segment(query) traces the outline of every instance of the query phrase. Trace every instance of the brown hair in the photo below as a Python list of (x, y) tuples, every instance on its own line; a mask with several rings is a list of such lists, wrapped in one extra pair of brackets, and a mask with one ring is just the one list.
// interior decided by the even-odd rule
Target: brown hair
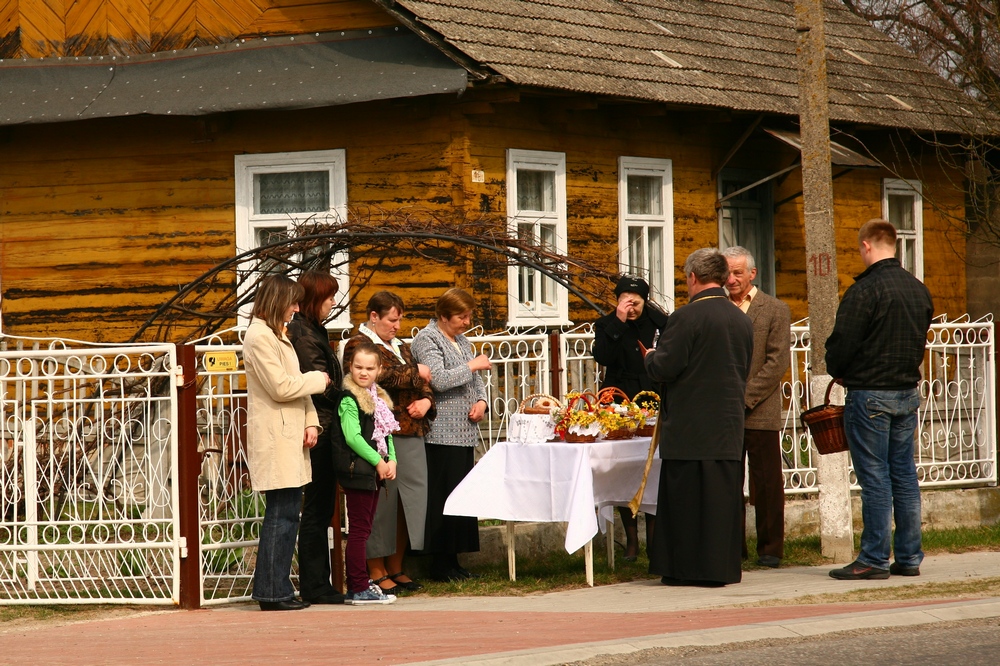
[(264, 320), (274, 333), (280, 338), (282, 334), (284, 325), (284, 316), (289, 307), (301, 301), (304, 294), (303, 287), (285, 275), (275, 274), (262, 279), (256, 291), (252, 312), (253, 316)]
[(337, 293), (338, 289), (337, 280), (327, 272), (321, 271), (307, 271), (298, 278), (298, 282), (304, 289), (304, 295), (300, 303), (300, 311), (303, 316), (316, 323), (323, 323), (319, 321), (321, 307), (326, 300)]
[(451, 288), (446, 291), (438, 300), (435, 307), (435, 313), (438, 318), (443, 320), (473, 310), (476, 303), (472, 296), (467, 292), (458, 288)]
[(377, 364), (380, 368), (382, 362), (379, 350), (373, 342), (367, 339), (361, 340), (352, 348), (349, 358), (345, 358), (345, 367), (349, 369), (352, 364), (355, 357), (360, 353), (364, 353), (374, 355), (377, 360)]
[(897, 239), (897, 233), (895, 227), (889, 222), (883, 219), (876, 218), (868, 221), (859, 229), (858, 240), (859, 244), (864, 241), (866, 241), (873, 245), (879, 245), (885, 247), (894, 247)]
[(373, 311), (381, 318), (387, 316), (394, 307), (402, 315), (405, 310), (402, 299), (397, 295), (388, 291), (379, 291), (372, 296), (368, 302), (366, 309), (366, 313), (370, 316)]

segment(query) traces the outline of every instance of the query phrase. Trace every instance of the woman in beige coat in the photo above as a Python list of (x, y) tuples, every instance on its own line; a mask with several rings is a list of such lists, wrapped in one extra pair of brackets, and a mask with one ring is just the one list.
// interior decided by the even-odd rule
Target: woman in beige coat
[(259, 540), (252, 597), (259, 602), (261, 610), (296, 610), (307, 607), (307, 603), (296, 600), (289, 576), (298, 528), (303, 486), (311, 480), (309, 449), (316, 444), (320, 429), (318, 418), (310, 396), (324, 391), (331, 380), (325, 372), (313, 371), (301, 374), (296, 354), (285, 333), (285, 325), (297, 310), (304, 291), (296, 282), (282, 275), (274, 275), (263, 280), (255, 296), (252, 321), (244, 337), (244, 359), (247, 381), (248, 409), (248, 461), (252, 487), (265, 495), (265, 512)]

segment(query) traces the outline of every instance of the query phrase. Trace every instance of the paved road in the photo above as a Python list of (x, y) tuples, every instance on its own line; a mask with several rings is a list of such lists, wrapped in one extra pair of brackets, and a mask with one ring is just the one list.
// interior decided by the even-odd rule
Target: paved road
[(922, 664), (938, 666), (994, 666), (1000, 662), (1000, 617), (988, 619), (899, 628), (852, 631), (799, 639), (758, 641), (709, 647), (689, 647), (670, 649), (656, 649), (622, 655), (600, 657), (574, 663), (574, 666), (658, 666), (664, 664), (675, 666), (781, 666), (877, 664), (881, 666), (914, 666)]

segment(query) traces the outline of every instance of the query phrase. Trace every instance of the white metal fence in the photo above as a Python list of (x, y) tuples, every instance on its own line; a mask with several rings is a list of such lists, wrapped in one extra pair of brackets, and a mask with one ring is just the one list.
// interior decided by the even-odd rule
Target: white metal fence
[[(174, 345), (97, 346), (84, 343), (0, 338), (0, 519), (0, 603), (85, 602), (177, 603), (181, 552), (178, 522), (178, 460), (177, 357)], [(233, 329), (197, 344), (197, 435), (201, 464), (198, 482), (200, 543), (187, 545), (200, 553), (201, 601), (208, 604), (249, 598), (264, 502), (250, 488), (247, 471), (245, 379), (242, 367), (221, 373), (205, 371), (205, 355), (224, 351), (242, 355), (241, 331)], [(922, 381), (916, 459), (922, 487), (996, 485), (997, 479), (994, 330), (992, 320), (946, 322), (943, 317), (931, 326)], [(509, 416), (529, 395), (597, 387), (599, 371), (592, 358), (593, 329), (589, 324), (561, 333), (517, 332), (469, 336), (476, 348), (495, 362), (487, 377), (491, 415), (481, 428), (484, 449), (504, 437)], [(787, 494), (816, 492), (815, 448), (798, 417), (809, 401), (809, 330), (803, 321), (792, 326), (791, 371), (782, 388), (786, 418), (782, 441)]]
[(175, 362), (174, 345), (98, 346), (61, 340), (31, 340), (4, 338), (0, 344), (0, 460), (0, 603), (170, 603), (178, 598), (180, 545), (178, 537), (177, 498), (171, 487), (177, 456)]

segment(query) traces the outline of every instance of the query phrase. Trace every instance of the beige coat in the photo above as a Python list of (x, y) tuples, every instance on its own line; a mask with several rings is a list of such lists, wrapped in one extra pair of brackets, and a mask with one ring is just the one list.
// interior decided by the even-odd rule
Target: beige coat
[(291, 343), (285, 335), (279, 339), (263, 320), (254, 317), (244, 337), (244, 359), (247, 381), (248, 409), (248, 461), (252, 487), (256, 491), (301, 487), (312, 481), (309, 451), (304, 446), (305, 427), (320, 425), (310, 395), (325, 391), (326, 380), (321, 371), (300, 372), (298, 359)]

